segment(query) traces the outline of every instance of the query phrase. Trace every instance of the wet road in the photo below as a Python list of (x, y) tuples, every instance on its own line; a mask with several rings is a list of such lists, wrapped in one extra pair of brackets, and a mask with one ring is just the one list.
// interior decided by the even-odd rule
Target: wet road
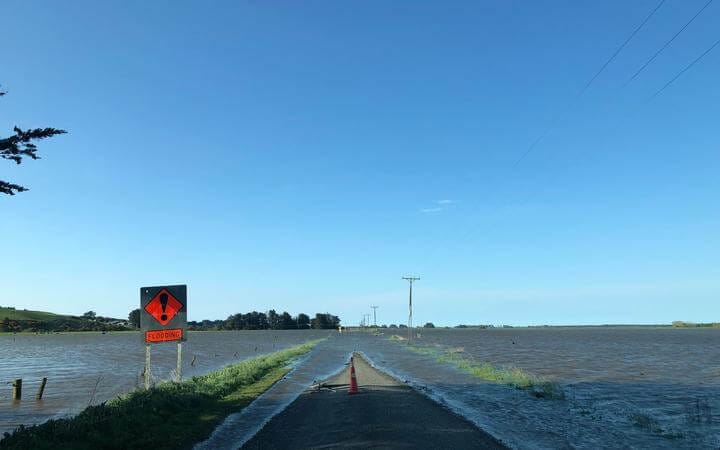
[(498, 449), (505, 448), (494, 439), (466, 420), (412, 389), (372, 367), (356, 354), (354, 361), (360, 393), (348, 396), (349, 367), (324, 383), (306, 391), (284, 411), (275, 417), (256, 435), (244, 445), (243, 449), (361, 448), (470, 449)]

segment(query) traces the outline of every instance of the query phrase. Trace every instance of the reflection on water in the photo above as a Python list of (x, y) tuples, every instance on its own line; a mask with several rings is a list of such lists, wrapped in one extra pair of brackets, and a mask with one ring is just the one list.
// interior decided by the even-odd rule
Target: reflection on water
[[(77, 413), (91, 403), (96, 404), (132, 390), (141, 385), (145, 352), (140, 333), (69, 333), (52, 335), (34, 335), (30, 334), (0, 335), (0, 433), (12, 430), (19, 425), (39, 423), (53, 417)], [(299, 330), (253, 331), (191, 332), (183, 346), (183, 377), (203, 374), (256, 355), (289, 347), (311, 339), (328, 336), (329, 331)], [(152, 349), (152, 372), (154, 380), (167, 380), (173, 376), (176, 365), (176, 343), (154, 345)], [(12, 403), (10, 385), (5, 383), (17, 378), (23, 378), (23, 401)], [(43, 377), (47, 377), (48, 381), (42, 401), (35, 401), (35, 394)]]

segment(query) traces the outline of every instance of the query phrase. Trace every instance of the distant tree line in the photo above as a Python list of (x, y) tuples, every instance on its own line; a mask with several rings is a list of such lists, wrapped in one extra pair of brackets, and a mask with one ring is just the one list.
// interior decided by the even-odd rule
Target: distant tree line
[[(316, 313), (314, 319), (304, 313), (293, 316), (287, 312), (278, 313), (273, 309), (265, 313), (256, 311), (245, 313), (239, 313), (231, 315), (225, 320), (188, 321), (188, 329), (198, 331), (221, 330), (264, 330), (311, 329), (336, 329), (340, 324), (340, 317), (327, 313)], [(136, 309), (130, 312), (128, 319), (131, 327), (140, 328), (140, 310)]]
[(270, 310), (266, 313), (254, 311), (246, 313), (238, 313), (230, 316), (216, 329), (231, 330), (266, 330), (309, 329), (334, 329), (338, 327), (340, 323), (339, 317), (328, 313), (316, 313), (314, 319), (304, 313), (300, 313), (295, 316), (291, 315), (287, 312), (278, 313), (274, 310)]
[(679, 328), (720, 328), (720, 323), (714, 322), (703, 323), (699, 323), (679, 321), (672, 321), (672, 327)]
[[(398, 325), (394, 324), (390, 324), (389, 326), (385, 325), (382, 325), (381, 328), (391, 328), (395, 329), (400, 328), (406, 329), (408, 325), (402, 324)], [(431, 322), (427, 322), (421, 327), (424, 328), (435, 328), (435, 325)]]

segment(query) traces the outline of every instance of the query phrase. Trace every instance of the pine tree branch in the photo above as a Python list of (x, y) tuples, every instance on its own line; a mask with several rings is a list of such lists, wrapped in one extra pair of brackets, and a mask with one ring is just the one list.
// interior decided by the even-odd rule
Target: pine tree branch
[(0, 179), (0, 193), (11, 195), (15, 195), (16, 192), (23, 192), (29, 190), (22, 186), (10, 183), (5, 182)]
[(50, 128), (40, 128), (24, 130), (14, 126), (15, 135), (4, 139), (0, 139), (0, 158), (12, 160), (19, 164), (21, 163), (23, 157), (28, 157), (32, 159), (39, 159), (40, 157), (36, 155), (37, 150), (37, 146), (31, 142), (32, 140), (43, 139), (53, 136), (66, 133), (65, 130)]
[[(57, 135), (66, 133), (66, 130), (51, 128), (39, 128), (23, 130), (16, 126), (14, 128), (15, 135), (0, 140), (0, 158), (14, 161), (16, 164), (20, 164), (25, 156), (34, 160), (41, 158), (37, 154), (37, 146), (31, 141), (43, 139)], [(22, 186), (0, 180), (0, 193), (10, 195), (14, 195), (18, 192), (23, 192), (28, 190)], [(5, 91), (0, 91), (0, 97), (5, 95)]]

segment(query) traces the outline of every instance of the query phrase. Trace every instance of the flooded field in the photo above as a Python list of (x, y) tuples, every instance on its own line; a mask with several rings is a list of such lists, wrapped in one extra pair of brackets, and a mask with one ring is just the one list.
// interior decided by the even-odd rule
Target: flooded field
[(559, 447), (720, 448), (720, 330), (629, 327), (591, 328), (486, 329), (420, 330), (421, 337), (415, 341), (417, 345), (452, 350), (470, 360), (490, 362), (496, 365), (512, 365), (558, 381), (565, 394), (565, 399), (538, 399), (521, 390), (477, 380), (457, 369), (441, 364), (431, 356), (399, 351), (404, 343), (392, 342), (397, 349), (384, 344), (368, 353), (390, 371), (423, 387), (428, 387), (431, 393), (512, 445), (523, 448), (542, 447)]
[[(0, 433), (9, 431), (21, 424), (35, 424), (51, 418), (78, 412), (90, 404), (96, 404), (141, 386), (145, 351), (140, 333), (68, 333), (51, 335), (34, 335), (30, 334), (0, 335)], [(255, 331), (191, 332), (183, 348), (183, 377), (203, 374), (256, 355), (289, 347), (315, 338), (328, 336), (329, 331)], [(152, 372), (154, 381), (167, 380), (174, 376), (176, 364), (176, 344), (153, 345), (152, 358)], [(23, 378), (23, 401), (12, 403), (9, 381), (17, 378)], [(43, 376), (49, 379), (42, 401), (35, 401), (35, 395)]]
[(357, 332), (334, 336), (321, 344), (293, 374), (280, 382), (250, 407), (228, 420), (211, 439), (197, 448), (239, 447), (271, 417), (292, 401), (314, 380), (320, 380), (342, 368), (350, 352), (359, 350), (376, 366), (464, 416), (511, 447), (523, 449), (548, 448), (651, 448), (718, 449), (720, 441), (720, 330), (641, 328), (546, 328), (542, 329), (421, 330), (415, 345), (460, 351), (469, 359), (501, 365), (510, 364), (557, 380), (566, 395), (560, 399), (537, 398), (525, 391), (501, 384), (483, 381), (433, 357), (408, 350), (405, 342), (390, 341), (391, 332), (378, 336)]
[[(720, 329), (608, 328), (468, 329), (422, 329), (414, 345), (460, 354), (469, 360), (516, 366), (559, 382), (565, 398), (536, 398), (524, 390), (481, 380), (431, 355), (409, 351), (405, 342), (390, 341), (391, 329), (378, 336), (362, 332), (351, 333), (274, 331), (193, 333), (185, 348), (184, 376), (203, 373), (254, 355), (280, 349), (317, 337), (331, 336), (299, 363), (296, 371), (236, 417), (210, 443), (241, 444), (315, 380), (319, 380), (341, 369), (351, 351), (362, 351), (373, 364), (464, 416), (514, 448), (718, 448), (720, 444)], [(8, 430), (21, 423), (33, 423), (62, 414), (68, 414), (138, 386), (145, 352), (137, 334), (69, 334), (57, 336), (0, 336), (0, 375), (4, 381), (19, 377), (26, 379), (26, 400), (13, 406), (9, 399), (10, 389), (7, 384), (0, 397), (0, 429)], [(171, 378), (175, 360), (175, 345), (156, 346), (153, 357), (155, 379)], [(45, 401), (34, 401), (35, 388), (43, 376), (49, 377)]]
[(717, 384), (720, 380), (720, 329), (687, 329), (632, 327), (568, 327), (564, 328), (505, 328), (480, 330), (472, 329), (421, 329), (419, 342), (425, 344), (436, 344), (459, 349), (475, 358), (501, 364), (511, 364), (539, 374), (555, 377), (567, 382), (614, 381), (680, 381), (694, 385)]

